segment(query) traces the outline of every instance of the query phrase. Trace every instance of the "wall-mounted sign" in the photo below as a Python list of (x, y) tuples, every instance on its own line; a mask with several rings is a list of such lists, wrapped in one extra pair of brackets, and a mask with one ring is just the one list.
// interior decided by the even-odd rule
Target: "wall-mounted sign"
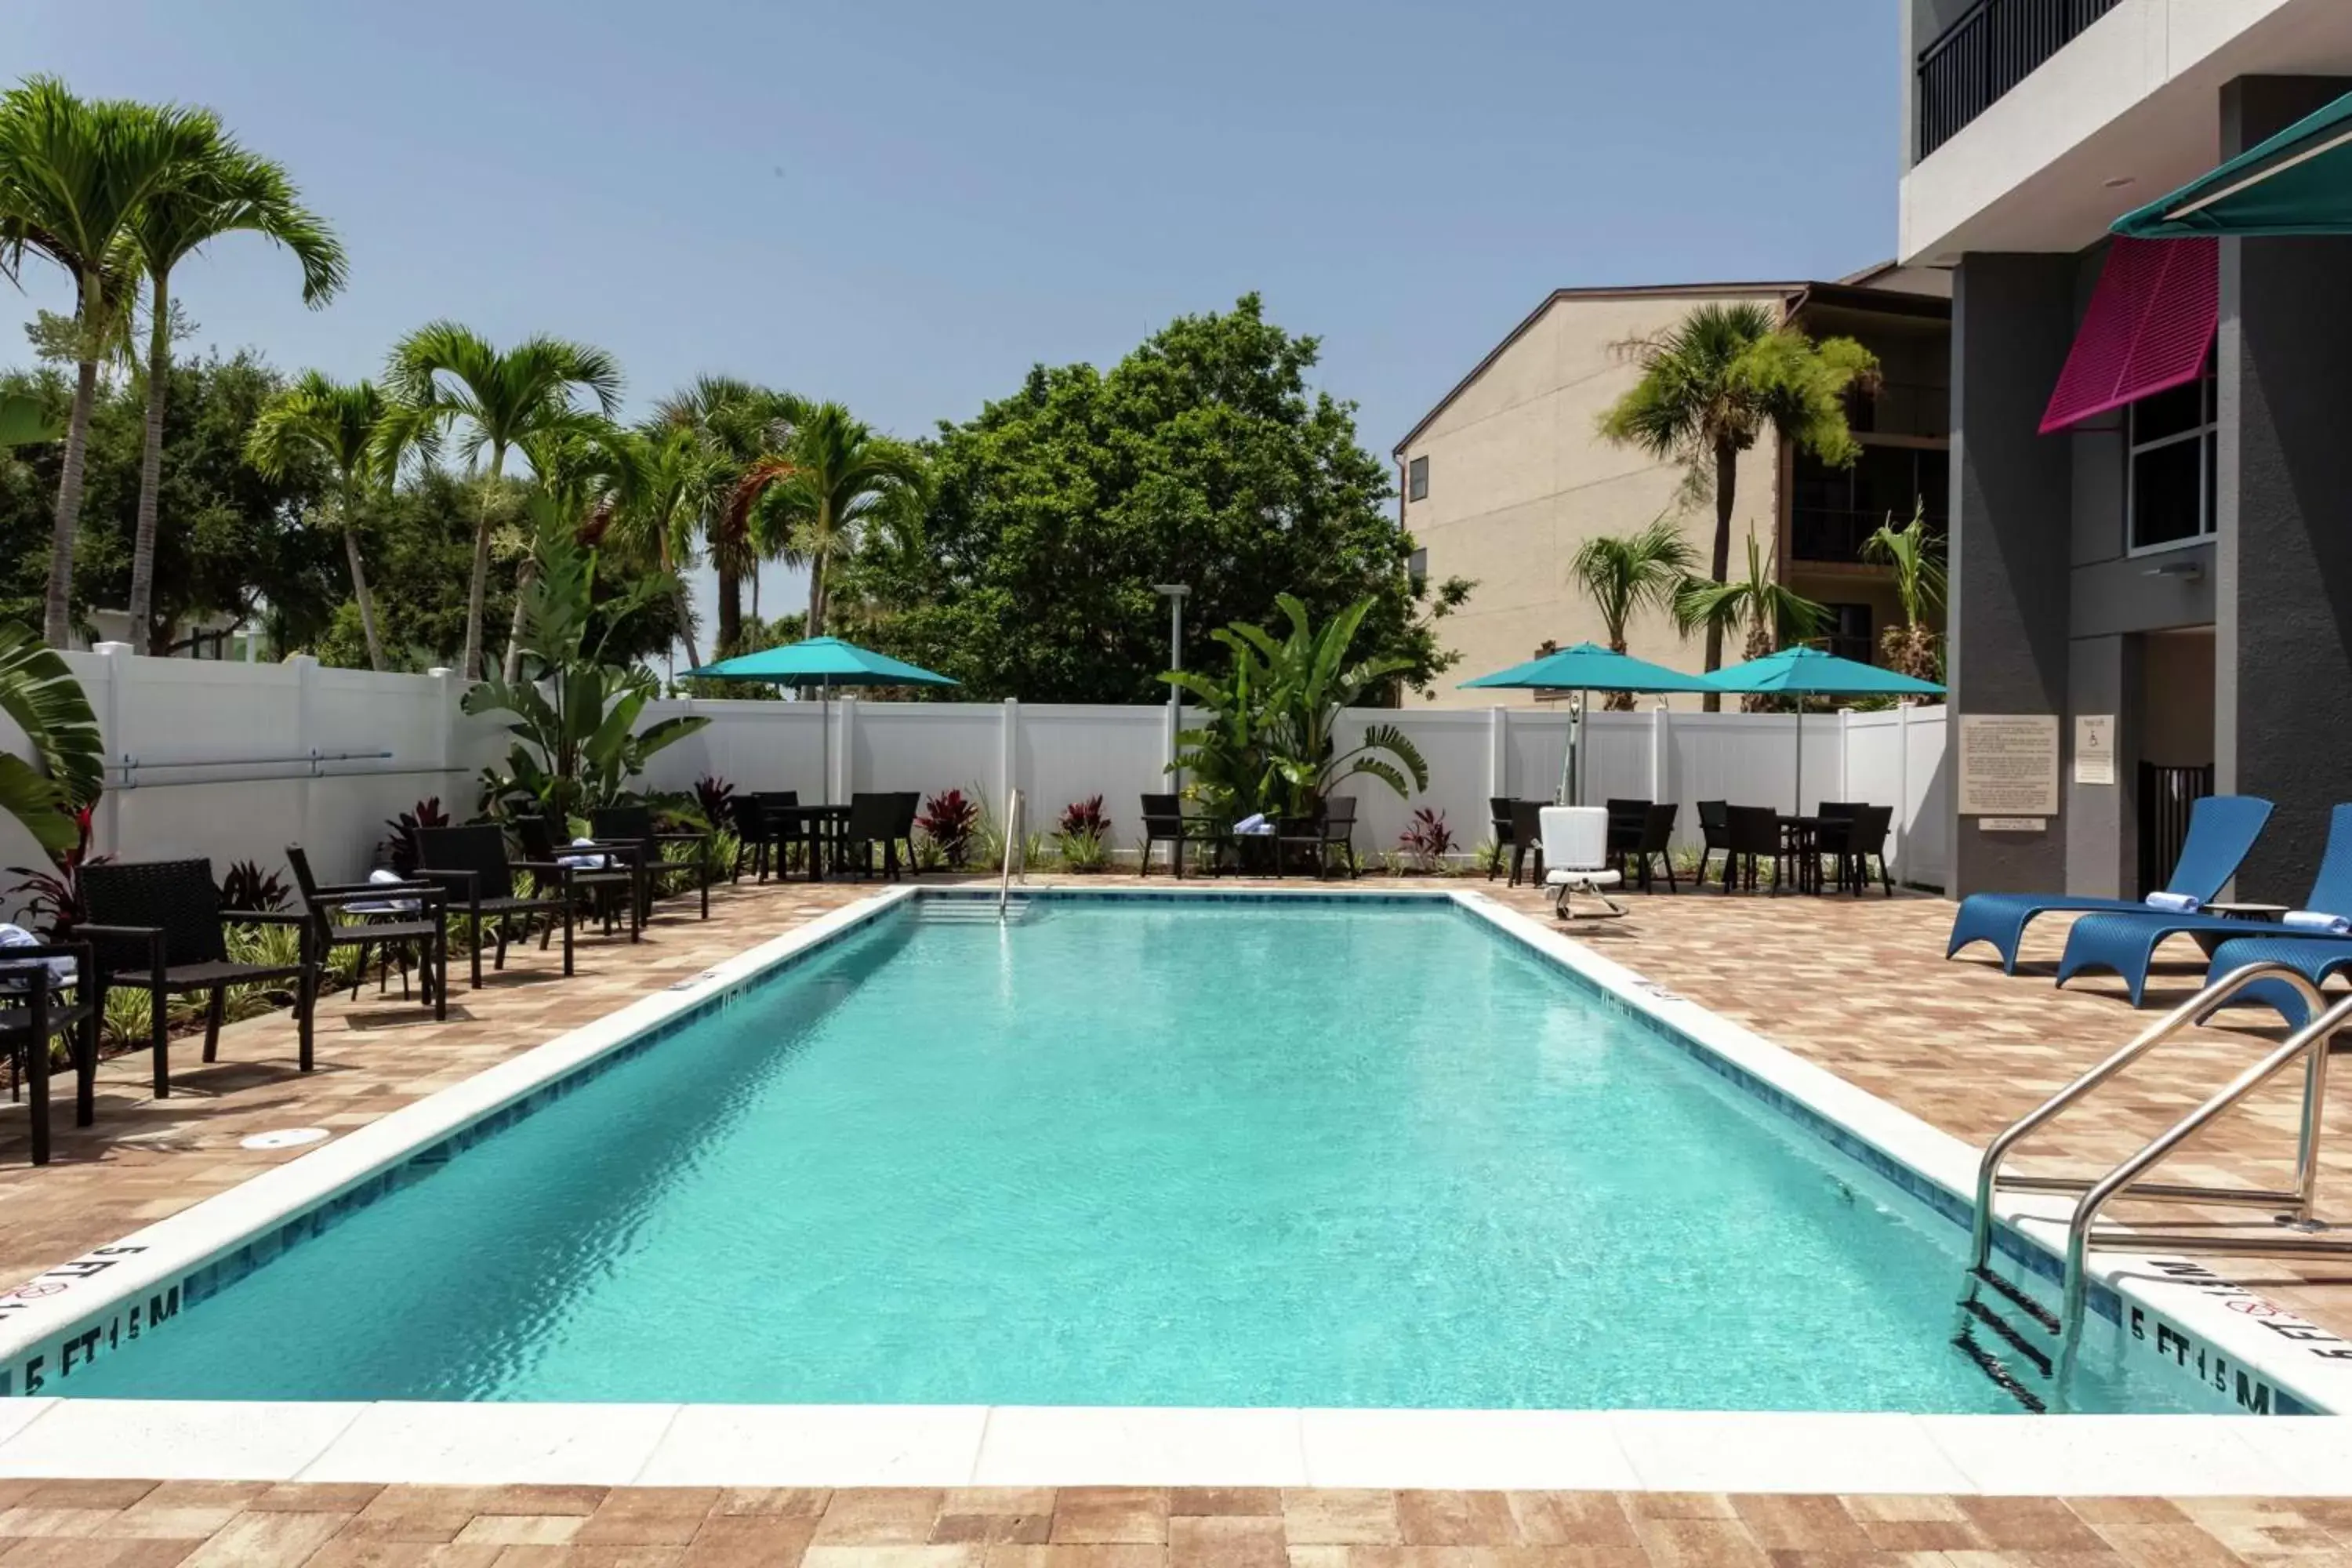
[(2059, 813), (2059, 724), (2055, 715), (1963, 714), (1958, 718), (1958, 811), (1961, 816), (2052, 816)]
[(2074, 719), (2074, 780), (2079, 785), (2113, 785), (2116, 782), (2115, 741), (2115, 716), (2111, 714), (2081, 714)]
[(2042, 817), (1999, 817), (1984, 816), (1978, 819), (1979, 831), (1986, 833), (2037, 833), (2046, 831), (2048, 819)]

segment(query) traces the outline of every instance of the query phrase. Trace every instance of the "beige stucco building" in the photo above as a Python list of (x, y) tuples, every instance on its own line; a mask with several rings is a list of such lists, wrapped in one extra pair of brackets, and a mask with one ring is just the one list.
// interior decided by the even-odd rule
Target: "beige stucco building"
[[(1635, 531), (1661, 515), (1680, 518), (1703, 563), (1712, 544), (1713, 501), (1686, 497), (1682, 466), (1601, 438), (1601, 415), (1640, 379), (1625, 344), (1665, 332), (1701, 304), (1762, 303), (1818, 335), (1853, 335), (1881, 357), (1885, 386), (1852, 414), (1865, 456), (1853, 470), (1831, 470), (1768, 439), (1741, 457), (1736, 481), (1732, 573), (1744, 572), (1747, 531), (1778, 556), (1781, 577), (1835, 614), (1834, 652), (1874, 659), (1877, 632), (1895, 613), (1886, 570), (1859, 561), (1859, 544), (1890, 510), (1907, 521), (1916, 497), (1938, 519), (1944, 510), (1948, 306), (1943, 273), (1882, 267), (1838, 283), (1774, 281), (1557, 290), (1501, 342), (1395, 447), (1403, 523), (1423, 552), (1419, 568), (1433, 582), (1458, 575), (1476, 583), (1469, 601), (1439, 626), (1462, 658), (1434, 696), (1439, 706), (1488, 706), (1502, 693), (1456, 690), (1454, 682), (1528, 659), (1544, 644), (1605, 640), (1599, 615), (1570, 581), (1570, 563), (1587, 538)], [(1699, 639), (1685, 644), (1664, 616), (1652, 611), (1628, 629), (1631, 653), (1694, 671), (1703, 663)]]

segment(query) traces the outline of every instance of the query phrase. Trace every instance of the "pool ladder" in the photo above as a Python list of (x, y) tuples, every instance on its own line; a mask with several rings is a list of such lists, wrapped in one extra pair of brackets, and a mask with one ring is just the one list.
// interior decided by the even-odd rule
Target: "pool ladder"
[[(2063, 1391), (2080, 1338), (2088, 1300), (2087, 1257), (2093, 1249), (2295, 1258), (2352, 1257), (2352, 1240), (2333, 1234), (2315, 1211), (2330, 1039), (2352, 1025), (2352, 995), (2328, 1003), (2312, 984), (2288, 966), (2265, 962), (2235, 969), (2158, 1020), (1990, 1141), (1977, 1175), (1969, 1268), (1963, 1281), (1955, 1344), (2029, 1408), (2041, 1409), (2043, 1402), (1975, 1331), (1981, 1327)], [(2235, 995), (2258, 981), (2279, 981), (2305, 1005), (2308, 1022), (2112, 1170), (2095, 1178), (2004, 1175), (2000, 1167), (2018, 1143), (2183, 1030), (2204, 1023)], [(2222, 1114), (2300, 1061), (2305, 1073), (2294, 1185), (2285, 1190), (2153, 1183), (2143, 1178)], [(2077, 1194), (2067, 1221), (2060, 1305), (2055, 1312), (1993, 1269), (1994, 1201), (2002, 1193)], [(2246, 1206), (2276, 1210), (2273, 1226), (2255, 1232), (2148, 1235), (2098, 1223), (2105, 1205), (2120, 1196), (2133, 1201)]]
[(1025, 885), (1025, 848), (1022, 842), (1023, 795), (1017, 790), (1011, 793), (1003, 837), (999, 891), (995, 900), (970, 898), (926, 898), (919, 908), (919, 918), (928, 923), (1023, 923), (1034, 910), (1032, 900), (1013, 897), (1016, 857), (1024, 859), (1019, 875)]

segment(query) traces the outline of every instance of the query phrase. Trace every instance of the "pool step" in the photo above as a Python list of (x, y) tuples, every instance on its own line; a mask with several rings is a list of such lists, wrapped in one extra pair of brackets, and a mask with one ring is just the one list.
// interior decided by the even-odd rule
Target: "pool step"
[(926, 898), (918, 904), (917, 918), (923, 923), (951, 924), (979, 924), (1024, 923), (1036, 912), (1034, 901), (1021, 897), (1009, 900), (1001, 911), (995, 900)]

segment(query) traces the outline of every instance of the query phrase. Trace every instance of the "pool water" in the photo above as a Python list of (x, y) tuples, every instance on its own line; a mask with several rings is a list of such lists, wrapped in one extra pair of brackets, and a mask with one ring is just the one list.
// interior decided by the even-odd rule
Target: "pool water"
[[(1949, 1342), (1964, 1234), (1744, 1095), (1520, 945), (1450, 906), (1039, 900), (1039, 917), (1007, 928), (890, 915), (365, 1207), (51, 1391), (142, 1397), (1368, 1406), (2015, 1410)], [(2111, 1360), (2085, 1370), (2075, 1409), (2178, 1409), (2167, 1389), (2131, 1383)]]

